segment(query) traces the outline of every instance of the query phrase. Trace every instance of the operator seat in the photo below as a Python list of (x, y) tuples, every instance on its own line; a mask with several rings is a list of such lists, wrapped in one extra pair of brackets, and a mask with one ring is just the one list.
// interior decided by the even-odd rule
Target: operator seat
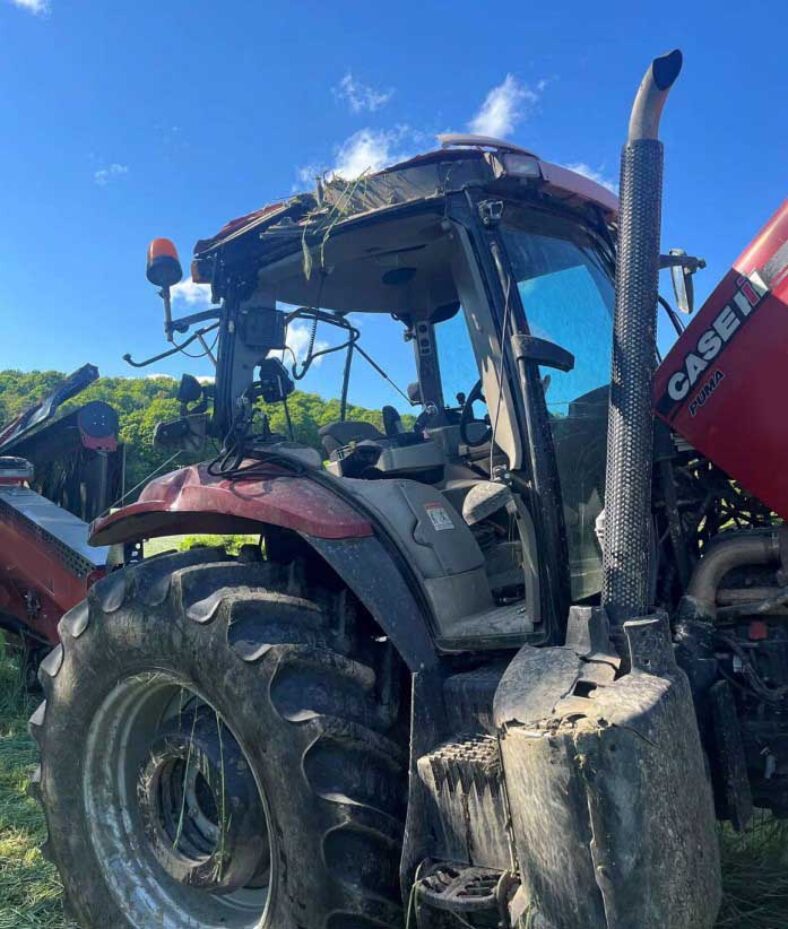
[(421, 440), (406, 431), (398, 411), (392, 405), (382, 407), (382, 415), (385, 433), (381, 433), (373, 424), (362, 421), (334, 421), (320, 428), (319, 433), (325, 454), (330, 458), (333, 453), (353, 442), (371, 441), (377, 442), (389, 439), (397, 440), (395, 444), (409, 445)]
[(442, 449), (419, 432), (407, 431), (398, 412), (392, 406), (383, 407), (384, 435), (372, 424), (359, 421), (338, 421), (330, 423), (318, 430), (327, 459), (326, 468), (337, 476), (370, 479), (386, 477), (403, 477), (436, 484), (443, 478), (445, 459)]
[(319, 433), (324, 451), (328, 458), (333, 453), (353, 442), (383, 440), (384, 436), (373, 424), (362, 421), (334, 421), (320, 428)]

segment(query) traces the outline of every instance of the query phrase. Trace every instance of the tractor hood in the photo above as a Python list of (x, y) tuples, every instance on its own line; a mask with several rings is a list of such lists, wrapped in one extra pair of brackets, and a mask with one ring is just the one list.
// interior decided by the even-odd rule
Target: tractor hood
[(788, 342), (788, 201), (785, 202), (736, 261), (686, 329), (656, 372), (654, 401), (657, 415), (693, 446), (783, 518), (788, 518), (788, 471), (779, 464), (788, 458), (788, 434), (784, 422), (784, 404), (788, 389), (788, 367), (786, 353)]

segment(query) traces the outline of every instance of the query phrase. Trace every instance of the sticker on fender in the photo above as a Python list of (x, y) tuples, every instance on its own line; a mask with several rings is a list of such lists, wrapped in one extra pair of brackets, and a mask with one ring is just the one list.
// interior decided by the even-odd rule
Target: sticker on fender
[(456, 528), (446, 508), (440, 504), (436, 503), (426, 503), (424, 507), (429, 517), (434, 529), (438, 531), (450, 530)]

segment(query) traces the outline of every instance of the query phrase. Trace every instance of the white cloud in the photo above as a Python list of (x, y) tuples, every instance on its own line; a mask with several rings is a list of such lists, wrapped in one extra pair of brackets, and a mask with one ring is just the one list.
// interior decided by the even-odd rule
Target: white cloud
[(152, 373), (144, 375), (144, 378), (151, 380), (159, 379), (176, 380), (172, 375), (164, 373)]
[(211, 298), (211, 286), (208, 284), (200, 284), (195, 282), (190, 278), (188, 278), (171, 287), (171, 297), (173, 302), (180, 302), (192, 307), (202, 307), (206, 308), (212, 306), (213, 302)]
[(595, 170), (585, 163), (580, 162), (576, 163), (566, 164), (562, 166), (600, 184), (615, 194), (618, 194), (618, 184), (611, 179), (607, 177), (599, 170)]
[(107, 186), (110, 182), (118, 179), (130, 172), (128, 166), (118, 163), (112, 163), (106, 167), (98, 169), (94, 173), (94, 180), (97, 185), (102, 186)]
[[(287, 327), (286, 343), (300, 365), (306, 357), (311, 338), (312, 324), (296, 320)], [(314, 351), (321, 351), (329, 347), (329, 343), (324, 340), (317, 339), (314, 344)], [(314, 364), (319, 364), (323, 357), (315, 359)]]
[(375, 130), (368, 128), (360, 130), (348, 138), (338, 149), (335, 164), (331, 173), (346, 180), (354, 179), (366, 173), (373, 173), (390, 164), (408, 157), (401, 147), (406, 137), (410, 135), (410, 127), (402, 126), (392, 130)]
[(345, 100), (353, 113), (360, 113), (365, 111), (374, 112), (386, 105), (393, 95), (393, 90), (383, 91), (361, 82), (354, 77), (352, 72), (348, 71), (334, 90), (334, 94), (340, 99)]
[(46, 15), (50, 10), (50, 5), (49, 0), (9, 0), (13, 5), (21, 9), (23, 9), (35, 15)]
[(310, 186), (314, 184), (317, 178), (325, 174), (328, 170), (325, 166), (314, 163), (297, 168), (297, 174), (300, 184), (293, 187), (293, 192), (297, 192), (305, 186)]
[(357, 131), (335, 148), (334, 165), (322, 164), (314, 162), (296, 169), (299, 185), (293, 188), (294, 192), (306, 186), (311, 186), (318, 177), (330, 178), (337, 177), (347, 180), (352, 180), (363, 175), (376, 172), (387, 166), (408, 159), (429, 137), (405, 124), (386, 130), (377, 130), (367, 127)]
[(489, 91), (480, 109), (468, 124), (468, 128), (472, 133), (496, 138), (503, 138), (510, 134), (516, 126), (539, 99), (540, 93), (546, 84), (540, 81), (535, 90), (520, 82), (511, 74), (507, 74), (503, 82)]
[(300, 185), (311, 186), (317, 177), (337, 177), (347, 180), (352, 180), (366, 174), (375, 172), (391, 164), (407, 159), (411, 154), (406, 145), (416, 145), (421, 136), (405, 124), (392, 129), (386, 130), (362, 129), (353, 134), (335, 149), (335, 160), (332, 166), (314, 163), (298, 168), (297, 173)]
[[(346, 180), (351, 180), (412, 157), (414, 153), (428, 147), (434, 135), (415, 129), (405, 123), (390, 129), (362, 128), (349, 137), (335, 149), (334, 164), (312, 162), (297, 169), (298, 185), (293, 186), (293, 192), (313, 184), (317, 177), (339, 177)], [(468, 124), (469, 130), (477, 134), (505, 138), (537, 103), (549, 82), (544, 78), (531, 87), (521, 82), (511, 74), (507, 74), (502, 83), (489, 91), (480, 109)], [(383, 94), (361, 84), (348, 72), (334, 93), (346, 98), (354, 112), (377, 109), (392, 93)], [(366, 98), (363, 92), (371, 92)]]

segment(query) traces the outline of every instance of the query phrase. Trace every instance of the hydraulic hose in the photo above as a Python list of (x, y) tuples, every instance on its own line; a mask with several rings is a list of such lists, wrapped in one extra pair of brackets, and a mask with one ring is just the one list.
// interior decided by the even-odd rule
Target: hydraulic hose
[(614, 630), (629, 620), (649, 613), (648, 581), (649, 577), (653, 430), (651, 391), (656, 359), (656, 333), (662, 186), (663, 147), (658, 138), (659, 121), (666, 98), (683, 65), (681, 52), (677, 50), (654, 60), (645, 74), (632, 107), (628, 136), (621, 158), (620, 207), (606, 481), (603, 602)]

